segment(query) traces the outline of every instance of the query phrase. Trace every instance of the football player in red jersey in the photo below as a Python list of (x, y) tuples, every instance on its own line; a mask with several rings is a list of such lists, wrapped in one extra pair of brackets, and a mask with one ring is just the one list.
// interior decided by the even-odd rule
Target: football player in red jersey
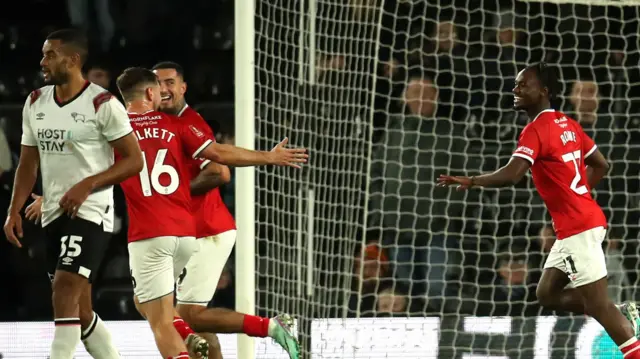
[(501, 187), (514, 185), (522, 179), (527, 171), (531, 170), (533, 181), (552, 218), (557, 238), (549, 254), (536, 293), (541, 306), (551, 309), (589, 315), (595, 318), (604, 328), (623, 353), (625, 359), (640, 359), (640, 343), (637, 339), (639, 318), (635, 303), (626, 303), (617, 308), (607, 296), (607, 273), (604, 254), (601, 244), (605, 238), (607, 222), (603, 212), (590, 193), (607, 172), (609, 165), (591, 138), (586, 135), (578, 123), (564, 114), (551, 108), (550, 100), (553, 99), (556, 82), (555, 72), (543, 62), (526, 68), (517, 75), (514, 91), (514, 109), (525, 111), (531, 121), (523, 130), (511, 159), (507, 165), (492, 173), (469, 177), (441, 175), (437, 181), (440, 186), (457, 185), (460, 191), (474, 187)]
[[(163, 358), (189, 358), (187, 347), (173, 325), (173, 295), (175, 279), (193, 253), (197, 252), (199, 245), (195, 239), (195, 223), (190, 211), (190, 191), (188, 182), (180, 180), (188, 176), (186, 162), (190, 156), (199, 156), (213, 140), (200, 132), (178, 124), (174, 119), (156, 111), (160, 101), (159, 87), (155, 76), (151, 71), (141, 68), (128, 68), (117, 78), (117, 85), (125, 102), (131, 123), (142, 150), (144, 167), (138, 176), (125, 181), (121, 184), (126, 199), (129, 218), (128, 242), (131, 274), (138, 311), (148, 320)], [(203, 339), (191, 332), (186, 340), (188, 346), (193, 347), (192, 354), (205, 357), (208, 351), (208, 345)], [(163, 217), (156, 221), (158, 213)]]
[[(229, 169), (225, 166), (213, 163), (208, 165), (206, 169), (217, 168), (217, 175), (211, 171), (201, 171), (202, 166), (208, 164), (195, 159), (190, 165), (192, 208), (196, 217), (197, 237), (201, 244), (201, 248), (188, 262), (177, 283), (177, 311), (183, 319), (197, 331), (216, 333), (244, 333), (251, 336), (262, 337), (271, 337), (287, 351), (292, 359), (297, 358), (299, 353), (298, 344), (291, 330), (293, 321), (289, 315), (285, 314), (270, 318), (263, 318), (218, 308), (206, 308), (215, 292), (221, 274), (235, 243), (236, 228), (234, 219), (222, 200), (218, 186), (229, 180)], [(162, 100), (160, 110), (167, 113), (177, 115), (184, 124), (194, 126), (212, 138), (213, 132), (201, 116), (187, 104), (184, 97), (187, 85), (184, 80), (184, 70), (180, 65), (173, 62), (160, 62), (152, 68), (160, 80)], [(210, 345), (210, 356), (215, 359), (222, 358), (219, 345)]]
[(277, 164), (297, 167), (306, 160), (305, 149), (285, 149), (282, 142), (272, 152), (252, 151), (214, 143), (213, 139), (194, 127), (156, 110), (160, 103), (160, 87), (156, 76), (152, 71), (142, 68), (128, 68), (117, 80), (118, 87), (126, 104), (133, 129), (141, 147), (145, 165), (139, 175), (121, 183), (126, 198), (129, 217), (129, 241), (130, 265), (138, 309), (150, 323), (159, 349), (164, 358), (189, 358), (180, 331), (185, 332), (186, 341), (192, 355), (207, 358), (209, 346), (187, 326), (174, 327), (173, 291), (175, 282), (193, 253), (197, 252), (201, 246), (195, 237), (196, 232), (195, 219), (191, 211), (188, 159), (202, 157), (209, 160), (238, 166)]

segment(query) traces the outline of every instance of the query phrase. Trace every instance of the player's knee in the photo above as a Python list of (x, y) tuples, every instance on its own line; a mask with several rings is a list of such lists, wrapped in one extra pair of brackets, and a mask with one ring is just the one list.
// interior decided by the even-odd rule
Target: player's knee
[(141, 316), (145, 319), (147, 319), (146, 314), (145, 314), (141, 305), (137, 297), (137, 296), (134, 295), (134, 304), (136, 309)]
[(177, 304), (176, 309), (181, 318), (195, 330), (199, 330), (197, 328), (198, 321), (198, 317), (200, 313), (207, 309), (206, 307), (197, 305), (183, 304)]
[(553, 294), (551, 290), (549, 290), (548, 286), (546, 286), (541, 283), (540, 284), (536, 290), (536, 296), (540, 305), (543, 307), (548, 307), (552, 306), (553, 300)]

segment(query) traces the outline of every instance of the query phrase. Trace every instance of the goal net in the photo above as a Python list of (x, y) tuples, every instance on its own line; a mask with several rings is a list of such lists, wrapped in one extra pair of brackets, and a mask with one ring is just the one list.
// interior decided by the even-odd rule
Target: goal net
[(612, 165), (610, 173), (594, 192), (610, 223), (606, 248), (611, 296), (615, 302), (640, 298), (634, 286), (638, 278), (640, 123), (640, 82), (638, 42), (640, 8), (631, 1), (538, 1), (296, 0), (256, 1), (256, 147), (268, 148), (288, 136), (292, 145), (308, 147), (311, 161), (302, 170), (258, 168), (256, 179), (256, 306), (262, 316), (288, 312), (296, 317), (304, 358), (618, 358), (617, 348), (597, 323), (585, 317), (544, 311), (536, 303), (535, 290), (546, 254), (555, 239), (550, 219), (529, 178), (510, 188), (461, 191), (434, 187), (438, 174), (476, 174), (497, 169), (508, 162), (527, 117), (512, 110), (512, 89), (517, 72), (525, 66), (543, 60), (559, 69), (562, 86), (555, 106), (580, 122)]

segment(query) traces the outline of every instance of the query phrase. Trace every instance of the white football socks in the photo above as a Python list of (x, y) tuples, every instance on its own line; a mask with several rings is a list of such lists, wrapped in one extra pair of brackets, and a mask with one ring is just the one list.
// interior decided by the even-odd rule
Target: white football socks
[(79, 318), (59, 318), (54, 320), (55, 324), (54, 338), (52, 343), (51, 350), (50, 359), (73, 359), (77, 346), (80, 342), (81, 332), (80, 322)]
[(103, 322), (98, 315), (94, 311), (93, 315), (93, 319), (90, 325), (82, 332), (82, 336), (81, 338), (87, 352), (95, 359), (119, 359), (120, 357), (119, 353), (113, 343), (110, 333)]

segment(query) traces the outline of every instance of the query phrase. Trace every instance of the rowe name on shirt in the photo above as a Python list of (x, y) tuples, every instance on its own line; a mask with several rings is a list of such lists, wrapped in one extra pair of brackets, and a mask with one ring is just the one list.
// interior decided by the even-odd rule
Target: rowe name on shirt
[(571, 131), (566, 131), (560, 135), (560, 138), (563, 143), (563, 145), (565, 145), (569, 142), (577, 142), (576, 136), (575, 132)]

